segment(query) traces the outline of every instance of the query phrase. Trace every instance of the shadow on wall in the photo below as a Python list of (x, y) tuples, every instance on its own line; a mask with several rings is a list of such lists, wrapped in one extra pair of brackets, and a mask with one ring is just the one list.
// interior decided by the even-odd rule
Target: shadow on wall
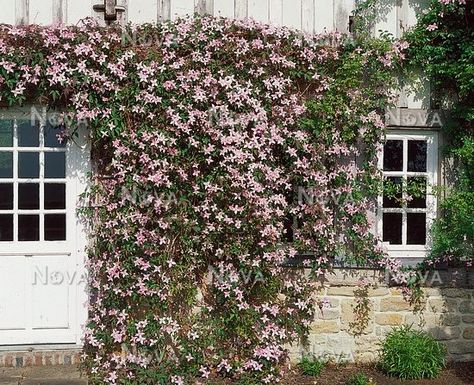
[(428, 273), (423, 278), (425, 283), (424, 292), (425, 296), (419, 310), (405, 315), (404, 324), (409, 325), (418, 330), (424, 330), (446, 346), (448, 361), (474, 361), (474, 268), (445, 268)]
[[(381, 23), (387, 23), (389, 20), (389, 16), (392, 12), (395, 7), (403, 13), (402, 9), (404, 9), (404, 1), (408, 1), (407, 6), (417, 15), (421, 14), (428, 6), (431, 0), (378, 0), (374, 3), (373, 8), (374, 20), (372, 21), (376, 24)], [(397, 15), (397, 19), (399, 20), (401, 15)]]

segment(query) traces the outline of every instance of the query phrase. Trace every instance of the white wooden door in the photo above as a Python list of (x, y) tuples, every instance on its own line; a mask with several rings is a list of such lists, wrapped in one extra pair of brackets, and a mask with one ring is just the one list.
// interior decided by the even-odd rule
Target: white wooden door
[(84, 253), (85, 239), (82, 225), (77, 215), (78, 198), (85, 188), (86, 174), (89, 168), (88, 151), (85, 140), (60, 143), (57, 138), (60, 128), (51, 124), (55, 117), (44, 115), (36, 106), (29, 109), (0, 111), (0, 345), (71, 343), (79, 344), (82, 336), (82, 327), (86, 319), (86, 276), (84, 266)]

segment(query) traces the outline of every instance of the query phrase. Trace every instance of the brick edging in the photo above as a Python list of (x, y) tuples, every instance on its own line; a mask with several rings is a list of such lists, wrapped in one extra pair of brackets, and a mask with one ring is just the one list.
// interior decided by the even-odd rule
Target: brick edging
[(81, 359), (81, 348), (74, 348), (72, 349), (58, 349), (44, 350), (22, 351), (0, 351), (0, 367), (20, 367), (43, 366), (66, 365), (75, 365), (80, 363)]

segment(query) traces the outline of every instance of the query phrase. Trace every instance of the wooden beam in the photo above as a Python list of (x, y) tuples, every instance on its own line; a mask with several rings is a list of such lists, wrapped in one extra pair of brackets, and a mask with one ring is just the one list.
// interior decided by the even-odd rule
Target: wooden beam
[(15, 22), (17, 25), (21, 25), (28, 24), (29, 22), (29, 0), (15, 0)]
[(197, 2), (196, 9), (197, 13), (201, 15), (207, 14), (212, 15), (214, 14), (214, 0), (198, 0)]
[(244, 18), (248, 17), (248, 0), (235, 0), (234, 7), (234, 14), (236, 18)]
[(158, 22), (160, 22), (171, 19), (171, 0), (157, 0), (157, 6), (158, 12), (157, 16)]
[(65, 24), (67, 21), (67, 0), (53, 0), (52, 15), (52, 20), (54, 24)]
[(302, 0), (302, 28), (305, 32), (312, 33), (314, 32), (314, 13), (315, 1), (313, 0)]

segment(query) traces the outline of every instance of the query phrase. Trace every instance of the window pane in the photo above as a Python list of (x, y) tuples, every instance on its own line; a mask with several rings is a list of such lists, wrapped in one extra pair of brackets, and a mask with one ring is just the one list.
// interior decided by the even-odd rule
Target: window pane
[(13, 241), (13, 217), (12, 213), (7, 215), (3, 214), (1, 215), (0, 216), (0, 241)]
[(407, 213), (407, 244), (416, 245), (424, 245), (426, 242), (426, 213)]
[(384, 181), (384, 185), (383, 206), (385, 208), (398, 208), (402, 207), (402, 177), (387, 177)]
[(65, 209), (65, 200), (66, 202), (65, 195), (65, 184), (44, 184), (44, 205), (45, 209)]
[(388, 242), (393, 245), (398, 245), (402, 244), (402, 213), (383, 213), (383, 241)]
[(60, 142), (58, 139), (58, 134), (60, 134), (64, 128), (64, 126), (54, 126), (52, 125), (48, 122), (44, 128), (44, 145), (47, 147), (65, 147), (66, 143), (65, 141)]
[(35, 183), (34, 184), (30, 183), (20, 183), (18, 187), (18, 209), (39, 209), (39, 184)]
[(12, 147), (13, 145), (13, 121), (9, 120), (0, 120), (0, 147)]
[(0, 152), (0, 178), (12, 178), (13, 176), (13, 153), (11, 152)]
[(403, 171), (403, 141), (399, 140), (388, 140), (384, 146), (383, 165), (383, 169), (386, 171)]
[(45, 240), (51, 241), (54, 240), (66, 240), (66, 214), (46, 214), (44, 223), (45, 229)]
[(426, 172), (427, 168), (427, 142), (423, 140), (408, 140), (408, 171), (417, 172)]
[(18, 237), (19, 241), (39, 241), (39, 215), (18, 215)]
[(7, 184), (0, 184), (0, 210), (12, 210), (13, 208), (13, 186), (12, 182)]
[(18, 152), (18, 174), (20, 178), (39, 178), (39, 153), (35, 152)]
[(426, 178), (422, 177), (411, 177), (413, 178), (408, 178), (407, 189), (408, 196), (412, 197), (412, 199), (408, 200), (407, 207), (410, 208), (426, 208)]
[(65, 152), (45, 152), (45, 178), (65, 178)]
[(31, 120), (24, 120), (22, 121), (18, 121), (17, 124), (18, 142), (18, 146), (23, 147), (39, 147), (39, 124), (31, 125)]

